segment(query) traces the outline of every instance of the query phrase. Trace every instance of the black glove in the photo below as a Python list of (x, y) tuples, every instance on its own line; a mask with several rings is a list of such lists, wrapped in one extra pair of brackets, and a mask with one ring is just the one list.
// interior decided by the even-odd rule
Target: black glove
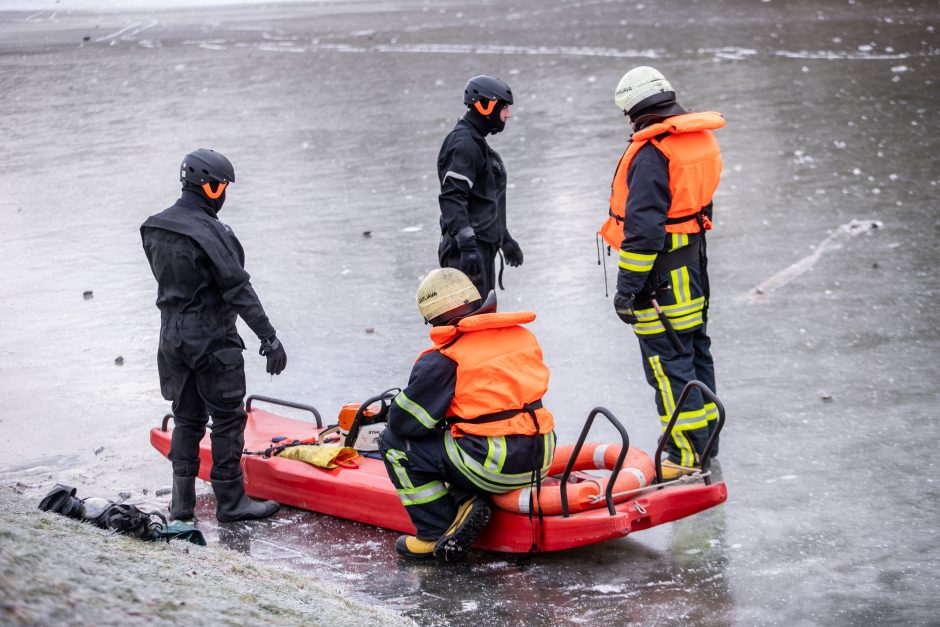
[(286, 353), (281, 343), (274, 334), (268, 338), (261, 340), (261, 345), (259, 350), (259, 354), (266, 357), (267, 361), (266, 366), (266, 372), (271, 375), (278, 375), (285, 369), (287, 361)]
[(511, 237), (507, 235), (501, 247), (501, 249), (507, 264), (512, 267), (517, 267), (523, 265), (523, 253), (517, 242)]
[(625, 294), (618, 291), (614, 298), (614, 307), (618, 316), (624, 323), (632, 325), (637, 323), (638, 319), (634, 311), (634, 305), (635, 297), (631, 294)]
[(472, 280), (481, 276), (483, 272), (483, 260), (471, 228), (466, 226), (465, 231), (458, 233), (457, 238), (458, 248), (460, 253), (459, 260), (459, 269)]

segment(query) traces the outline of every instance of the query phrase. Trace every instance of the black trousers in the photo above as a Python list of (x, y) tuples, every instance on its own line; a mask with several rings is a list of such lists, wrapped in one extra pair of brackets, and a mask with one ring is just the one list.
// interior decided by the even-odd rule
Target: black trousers
[[(469, 277), (480, 293), (481, 297), (485, 300), (490, 291), (496, 289), (495, 259), (499, 250), (497, 244), (477, 240), (476, 243), (482, 259), (483, 271), (481, 275)], [(439, 246), (438, 254), (440, 266), (460, 269), (460, 253), (455, 239), (444, 233)]]
[(161, 341), (158, 361), (163, 397), (172, 401), (174, 421), (169, 457), (175, 475), (188, 477), (197, 475), (200, 467), (199, 446), (205, 434), (210, 415), (212, 419), (210, 438), (212, 454), (211, 480), (225, 481), (242, 477), (240, 462), (244, 446), (244, 433), (247, 417), (243, 404), (245, 389), (243, 346), (240, 339), (232, 339), (223, 347), (201, 354), (195, 359), (176, 342)]
[[(554, 432), (536, 436), (512, 435), (492, 438), (468, 435), (454, 440), (446, 429), (433, 429), (425, 438), (403, 439), (387, 428), (380, 437), (379, 446), (390, 478), (417, 531), (416, 536), (424, 540), (437, 540), (447, 529), (456, 516), (457, 507), (473, 494), (483, 496), (510, 491), (533, 484), (534, 471), (546, 472), (554, 455)], [(493, 451), (503, 452), (494, 456)]]
[[(690, 380), (699, 380), (716, 393), (714, 365), (710, 349), (711, 343), (704, 324), (692, 330), (677, 334), (685, 350), (681, 353), (675, 350), (665, 333), (645, 336), (638, 335), (646, 379), (655, 392), (655, 400), (663, 429), (669, 421), (683, 388)], [(670, 460), (684, 466), (692, 466), (697, 464), (711, 433), (717, 424), (718, 411), (714, 403), (705, 401), (699, 390), (695, 389), (691, 392), (683, 409), (679, 416), (664, 450)]]
[(390, 478), (401, 496), (404, 490), (414, 490), (413, 500), (407, 502), (403, 497), (403, 504), (416, 529), (416, 537), (425, 540), (435, 540), (442, 536), (456, 516), (457, 506), (471, 496), (481, 491), (470, 483), (451, 463), (445, 451), (443, 430), (435, 429), (426, 438), (407, 440), (398, 437), (388, 428), (380, 436), (379, 445)]

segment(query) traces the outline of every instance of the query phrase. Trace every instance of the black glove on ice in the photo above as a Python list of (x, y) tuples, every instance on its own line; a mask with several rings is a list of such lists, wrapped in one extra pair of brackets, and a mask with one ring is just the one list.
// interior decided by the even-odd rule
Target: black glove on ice
[(523, 253), (517, 242), (511, 237), (507, 235), (502, 245), (501, 249), (507, 264), (512, 267), (517, 267), (523, 265)]
[(626, 294), (618, 291), (615, 296), (613, 301), (615, 310), (618, 316), (624, 323), (632, 325), (637, 323), (638, 319), (634, 312), (634, 303), (635, 299), (634, 295)]
[(278, 375), (285, 369), (287, 361), (286, 353), (281, 343), (274, 334), (268, 338), (262, 340), (260, 345), (259, 354), (266, 357), (267, 361), (266, 366), (266, 372), (271, 375)]

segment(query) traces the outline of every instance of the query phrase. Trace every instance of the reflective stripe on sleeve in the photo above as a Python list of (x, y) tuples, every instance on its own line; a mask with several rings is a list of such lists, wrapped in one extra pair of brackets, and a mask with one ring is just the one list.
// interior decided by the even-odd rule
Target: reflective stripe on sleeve
[(409, 399), (402, 390), (395, 398), (396, 404), (402, 409), (411, 415), (423, 426), (428, 429), (433, 429), (438, 421), (431, 417), (423, 407)]
[(468, 183), (471, 189), (474, 185), (474, 182), (468, 177), (462, 174), (452, 171), (448, 171), (442, 179), (442, 185), (447, 178), (450, 177), (457, 179), (462, 180)]
[(651, 270), (656, 259), (658, 253), (638, 253), (620, 250), (619, 268), (627, 270), (637, 272), (645, 273)]

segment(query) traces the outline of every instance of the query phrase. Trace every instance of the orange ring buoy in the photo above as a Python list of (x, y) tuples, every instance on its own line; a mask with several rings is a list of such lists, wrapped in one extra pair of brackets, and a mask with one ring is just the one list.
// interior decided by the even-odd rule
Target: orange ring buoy
[[(595, 502), (592, 498), (604, 495), (609, 481), (609, 476), (591, 476), (583, 474), (572, 474), (566, 489), (569, 513), (604, 507), (605, 503), (603, 498)], [(640, 449), (630, 447), (614, 486), (614, 494), (648, 486), (655, 475), (655, 466), (651, 457)], [(555, 476), (563, 473), (574, 449), (574, 443), (556, 447), (554, 459), (549, 469), (549, 477), (542, 482), (539, 499), (543, 515), (557, 515), (562, 514), (560, 481)], [(585, 443), (574, 463), (573, 470), (613, 469), (622, 448), (621, 444)], [(528, 486), (507, 493), (492, 495), (492, 500), (498, 508), (513, 512), (529, 514), (531, 500), (534, 496), (535, 486)], [(629, 495), (614, 496), (615, 503), (628, 500)]]

